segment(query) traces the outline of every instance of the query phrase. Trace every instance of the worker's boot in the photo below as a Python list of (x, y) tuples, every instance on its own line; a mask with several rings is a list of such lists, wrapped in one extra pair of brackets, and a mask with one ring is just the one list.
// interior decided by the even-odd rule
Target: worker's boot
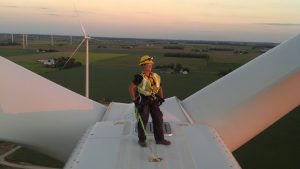
[(156, 144), (167, 145), (171, 145), (171, 142), (167, 140), (163, 139), (165, 140), (156, 141)]
[(144, 141), (138, 141), (139, 145), (142, 147), (147, 147), (148, 146), (146, 142)]

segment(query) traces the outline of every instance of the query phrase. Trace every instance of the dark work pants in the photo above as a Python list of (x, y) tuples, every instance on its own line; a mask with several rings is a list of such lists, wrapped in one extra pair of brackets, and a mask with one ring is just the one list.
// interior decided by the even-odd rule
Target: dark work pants
[[(142, 121), (143, 121), (145, 127), (145, 129), (149, 118), (149, 114), (151, 114), (153, 125), (154, 133), (154, 137), (156, 141), (159, 141), (164, 140), (163, 125), (163, 115), (158, 105), (148, 97), (142, 97), (142, 101), (140, 105), (138, 107), (138, 113), (140, 113)], [(138, 133), (139, 141), (145, 141), (146, 139), (146, 137), (142, 128), (140, 121), (138, 123)]]

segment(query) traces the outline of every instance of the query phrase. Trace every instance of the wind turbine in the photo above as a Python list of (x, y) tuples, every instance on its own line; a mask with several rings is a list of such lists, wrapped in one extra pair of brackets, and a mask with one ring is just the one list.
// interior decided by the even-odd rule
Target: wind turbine
[(73, 42), (72, 37), (72, 36), (70, 36), (70, 45), (72, 45), (72, 40)]
[(69, 61), (76, 53), (84, 42), (86, 42), (86, 68), (85, 85), (85, 95), (88, 99), (89, 97), (89, 39), (91, 39), (91, 37), (87, 34), (83, 25), (81, 21), (80, 20), (81, 29), (84, 36), (83, 40), (80, 43), (72, 54), (66, 62), (63, 67), (64, 68)]
[(23, 50), (24, 48), (25, 50), (25, 34), (23, 34), (22, 39)]
[(26, 34), (25, 37), (25, 46), (28, 47), (28, 34)]
[(51, 46), (54, 46), (53, 35), (51, 33)]
[(14, 44), (14, 34), (11, 34), (11, 43)]

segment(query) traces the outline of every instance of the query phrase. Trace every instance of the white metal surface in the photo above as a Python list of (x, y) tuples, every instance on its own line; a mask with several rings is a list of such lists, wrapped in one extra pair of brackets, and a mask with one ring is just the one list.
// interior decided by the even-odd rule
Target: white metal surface
[(239, 68), (226, 76), (220, 79), (189, 97), (183, 101), (183, 105), (187, 111), (197, 123), (204, 123), (215, 128), (231, 151), (236, 149), (272, 124), (294, 108), (300, 104), (300, 92), (299, 88), (300, 84), (300, 35), (299, 35), (283, 43)]
[[(180, 107), (180, 101), (174, 97), (166, 100), (163, 106), (164, 117), (164, 121), (172, 121), (171, 124), (172, 135), (170, 137), (166, 136), (166, 139), (171, 140), (172, 146), (166, 146), (151, 144), (155, 152), (164, 159), (161, 163), (151, 163), (147, 161), (150, 156), (150, 152), (148, 148), (142, 148), (137, 144), (138, 138), (135, 131), (135, 125), (136, 121), (135, 117), (133, 104), (115, 103), (111, 103), (104, 116), (103, 122), (99, 122), (94, 126), (89, 129), (79, 142), (71, 157), (66, 164), (65, 169), (103, 168), (107, 169), (114, 168), (131, 169), (156, 168), (169, 169), (167, 168), (178, 169), (183, 169), (187, 168), (192, 169), (211, 168), (234, 169), (240, 167), (215, 130), (203, 125), (191, 125), (189, 124)], [(153, 135), (149, 134), (150, 139), (154, 142)]]
[[(171, 136), (173, 135), (173, 131), (170, 125), (170, 122), (163, 122), (163, 130), (164, 136)], [(146, 126), (145, 125), (145, 130), (147, 133), (147, 135), (152, 136), (154, 136), (154, 126), (153, 122), (148, 122)], [(135, 126), (134, 133), (137, 137), (138, 135), (138, 122), (135, 122), (134, 124)]]
[(125, 121), (122, 123), (118, 123), (111, 121), (107, 121), (105, 122), (99, 122), (89, 130), (80, 143), (65, 166), (65, 169), (83, 169), (87, 168), (92, 169), (97, 169), (101, 168), (106, 169), (188, 169), (240, 169), (240, 167), (229, 151), (224, 146), (216, 132), (208, 127), (203, 125), (190, 125), (186, 123), (172, 123), (171, 125), (174, 132), (173, 136), (166, 138), (172, 141), (172, 146), (166, 146), (151, 144), (155, 154), (156, 154), (164, 159), (158, 163), (149, 162), (150, 152), (148, 148), (141, 148), (137, 142), (137, 137), (133, 134), (134, 126), (131, 122)]
[[(134, 104), (130, 104), (122, 103), (112, 102), (109, 106), (104, 116), (103, 120), (110, 121), (118, 120), (123, 119), (128, 120), (133, 122), (135, 121), (135, 117), (134, 112), (135, 112), (134, 108)], [(181, 104), (179, 99), (175, 97), (170, 97), (172, 98), (167, 98), (164, 103), (160, 106), (161, 110), (163, 113), (163, 119), (168, 121), (177, 122), (189, 122), (187, 118), (184, 114), (181, 108)], [(151, 116), (150, 116), (148, 121), (152, 121)]]

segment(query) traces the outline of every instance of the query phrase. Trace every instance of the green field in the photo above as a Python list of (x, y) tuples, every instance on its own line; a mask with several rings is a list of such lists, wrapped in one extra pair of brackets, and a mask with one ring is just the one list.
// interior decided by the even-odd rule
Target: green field
[[(186, 67), (190, 68), (191, 72), (189, 75), (171, 74), (161, 74), (163, 81), (165, 96), (167, 97), (178, 96), (181, 100), (190, 95), (219, 78), (217, 74), (219, 70), (223, 70), (230, 68), (234, 69), (240, 66), (243, 63), (227, 63), (221, 64), (225, 61), (218, 58), (218, 54), (214, 55), (217, 57), (207, 63), (204, 59), (190, 58), (171, 58), (163, 57), (164, 53), (170, 51), (159, 49), (153, 52), (149, 49), (144, 49), (124, 50), (120, 49), (99, 51), (99, 49), (95, 49), (96, 52), (91, 51), (90, 56), (90, 98), (97, 101), (107, 97), (118, 102), (129, 102), (128, 87), (133, 78), (134, 74), (139, 73), (140, 69), (138, 63), (140, 56), (144, 54), (150, 54), (155, 56), (156, 65), (174, 64), (179, 63)], [(9, 54), (10, 55), (9, 59), (24, 67), (45, 77), (63, 86), (83, 95), (84, 92), (85, 66), (70, 69), (62, 70), (47, 68), (41, 65), (37, 60), (61, 57), (66, 57), (71, 55), (72, 51), (67, 52), (37, 53), (17, 55)], [(79, 61), (85, 65), (84, 51), (81, 51), (73, 57), (78, 61)], [(111, 90), (112, 86), (114, 90)]]
[[(250, 54), (244, 55), (235, 54), (225, 51), (211, 51), (207, 53), (210, 55), (209, 61), (193, 58), (173, 58), (163, 57), (164, 53), (171, 52), (175, 50), (163, 49), (163, 44), (154, 45), (149, 47), (145, 42), (139, 42), (136, 48), (128, 49), (124, 49), (119, 46), (123, 44), (129, 45), (138, 43), (124, 40), (120, 41), (115, 41), (103, 40), (100, 45), (106, 45), (109, 47), (104, 49), (97, 48), (97, 44), (91, 44), (91, 51), (90, 76), (90, 98), (98, 102), (104, 98), (109, 98), (117, 102), (130, 102), (128, 87), (133, 78), (134, 74), (139, 73), (141, 68), (137, 65), (141, 55), (149, 54), (155, 57), (155, 65), (162, 65), (179, 63), (186, 67), (190, 68), (191, 72), (187, 75), (175, 74), (161, 74), (165, 97), (177, 96), (178, 98), (183, 99), (213, 82), (219, 78), (218, 73), (222, 70), (235, 69), (253, 59), (260, 54), (249, 46), (234, 46), (203, 44), (182, 44), (186, 47), (183, 51), (189, 52), (193, 49), (203, 49), (211, 47), (232, 47), (238, 50), (248, 50)], [(300, 116), (300, 107), (298, 107), (282, 119), (234, 152), (234, 155), (243, 169), (279, 169), (283, 168), (294, 169), (300, 168), (300, 164), (297, 160), (300, 152), (300, 130), (299, 126)], [(55, 57), (69, 57), (76, 45), (70, 46), (57, 46), (54, 48), (60, 51), (55, 53), (38, 53), (34, 52), (39, 43), (35, 46), (25, 50), (21, 49), (4, 48), (0, 48), (0, 55), (1, 55), (45, 77), (50, 80), (78, 93), (84, 95), (85, 66), (62, 70), (46, 68), (37, 62), (38, 59), (47, 59)], [(84, 50), (82, 48), (79, 53), (75, 55), (75, 59), (85, 64)], [(26, 153), (31, 154), (31, 152)]]
[(257, 168), (266, 169), (299, 169), (300, 167), (299, 159), (300, 145), (300, 129), (299, 125), (300, 119), (300, 106), (299, 106), (277, 122), (244, 145), (234, 152), (234, 155), (240, 164), (243, 169), (253, 169)]
[(35, 165), (52, 167), (59, 168), (63, 168), (64, 165), (65, 164), (61, 162), (48, 156), (44, 155), (40, 153), (27, 148), (23, 148), (19, 149), (15, 152), (6, 158), (6, 160), (11, 161), (9, 162), (20, 163), (33, 164)]
[(25, 49), (27, 50), (22, 49), (8, 48), (1, 48), (0, 51), (0, 56), (8, 57), (13, 56), (17, 56), (29, 54), (34, 54), (35, 52), (35, 50), (33, 49)]

